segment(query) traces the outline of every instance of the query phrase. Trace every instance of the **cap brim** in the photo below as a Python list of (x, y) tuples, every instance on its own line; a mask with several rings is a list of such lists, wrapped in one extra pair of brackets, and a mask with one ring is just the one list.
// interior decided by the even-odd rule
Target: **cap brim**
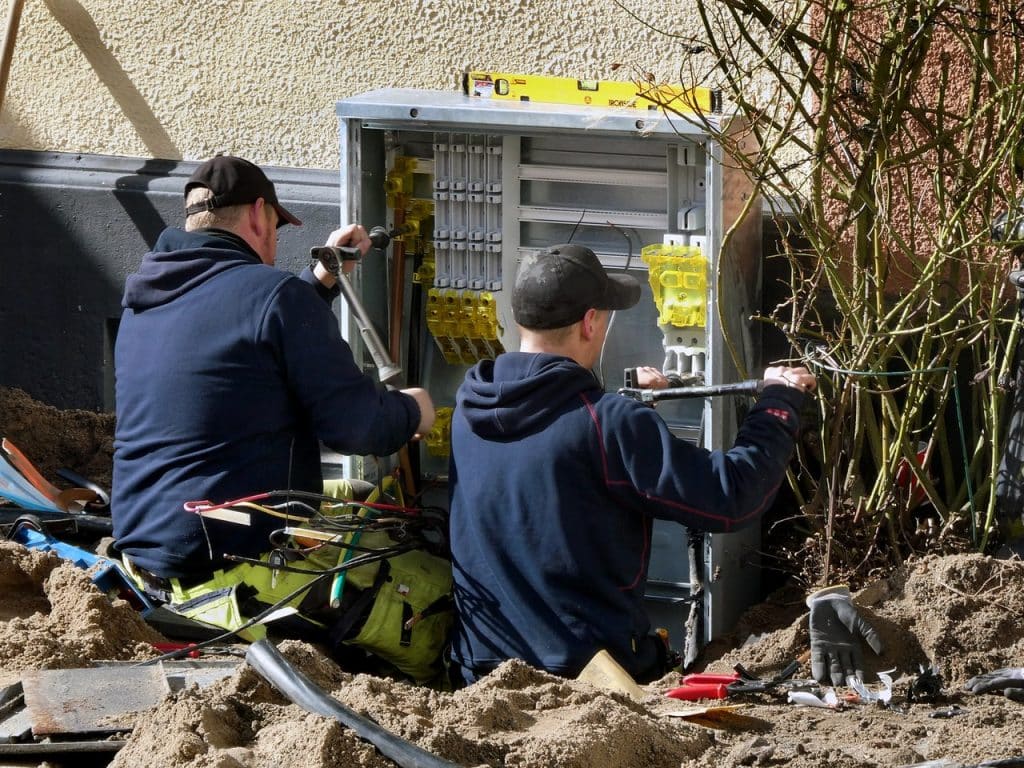
[(607, 276), (609, 280), (609, 286), (607, 306), (600, 308), (608, 310), (619, 310), (631, 308), (639, 301), (641, 294), (641, 285), (636, 279), (629, 275), (620, 273), (609, 273)]
[(282, 226), (286, 223), (296, 226), (301, 226), (302, 222), (279, 203), (274, 203), (272, 204), (279, 216), (278, 227)]

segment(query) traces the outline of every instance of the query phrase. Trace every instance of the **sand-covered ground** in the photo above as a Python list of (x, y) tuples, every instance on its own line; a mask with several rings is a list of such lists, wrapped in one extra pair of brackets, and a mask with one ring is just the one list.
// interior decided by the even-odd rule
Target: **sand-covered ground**
[[(785, 692), (741, 695), (723, 702), (744, 706), (714, 718), (682, 719), (670, 714), (693, 705), (663, 695), (680, 681), (676, 673), (644, 688), (647, 697), (639, 701), (580, 682), (559, 679), (512, 660), (470, 688), (448, 693), (342, 670), (313, 645), (291, 641), (278, 644), (288, 659), (334, 698), (421, 747), (459, 766), (527, 766), (537, 768), (648, 768), (760, 766), (888, 768), (941, 759), (964, 766), (1024, 754), (1024, 705), (994, 695), (966, 696), (961, 687), (974, 674), (1004, 666), (1024, 665), (1024, 562), (959, 553), (915, 560), (856, 593), (861, 612), (881, 633), (887, 650), (880, 658), (867, 651), (867, 682), (877, 689), (876, 672), (890, 670), (895, 682), (891, 704), (845, 702), (834, 710), (788, 704)], [(347, 766), (380, 767), (396, 765), (336, 721), (303, 711), (276, 691), (241, 658), (236, 673), (206, 688), (191, 687), (168, 695), (157, 708), (137, 714), (126, 745), (114, 758), (113, 766), (308, 768)], [(94, 660), (139, 660), (158, 656), (151, 644), (161, 639), (126, 602), (102, 595), (85, 572), (48, 553), (29, 551), (11, 542), (0, 542), (0, 678), (8, 683), (30, 669), (82, 667)], [(40, 409), (30, 425), (21, 393), (0, 390), (0, 426), (46, 472), (68, 465), (100, 482), (109, 481), (110, 416)], [(808, 652), (807, 615), (800, 595), (786, 592), (750, 610), (733, 633), (704, 650), (698, 668), (727, 672), (737, 663), (765, 677)], [(908, 685), (930, 664), (941, 675), (941, 692), (936, 700), (908, 702)], [(65, 432), (78, 457), (70, 456), (62, 438), (37, 447), (31, 435), (41, 435), (44, 427)], [(796, 677), (810, 676), (805, 664)]]

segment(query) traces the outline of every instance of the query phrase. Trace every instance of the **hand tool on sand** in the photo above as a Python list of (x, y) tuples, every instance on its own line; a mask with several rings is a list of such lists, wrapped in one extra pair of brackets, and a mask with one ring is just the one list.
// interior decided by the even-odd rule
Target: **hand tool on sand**
[(789, 680), (801, 666), (798, 661), (792, 661), (777, 676), (767, 679), (754, 678), (742, 665), (737, 664), (734, 673), (723, 674), (707, 673), (697, 673), (683, 676), (682, 685), (667, 692), (666, 696), (682, 700), (721, 699), (740, 694), (768, 692), (785, 685), (791, 686), (801, 681)]

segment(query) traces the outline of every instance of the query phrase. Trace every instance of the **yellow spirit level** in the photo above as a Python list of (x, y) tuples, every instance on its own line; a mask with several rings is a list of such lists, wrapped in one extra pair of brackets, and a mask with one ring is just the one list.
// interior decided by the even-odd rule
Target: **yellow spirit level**
[(678, 112), (721, 113), (721, 92), (701, 87), (687, 88), (665, 84), (657, 84), (644, 81), (606, 81), (482, 71), (468, 71), (463, 74), (463, 92), (469, 96), (502, 100), (527, 101), (649, 110), (665, 108)]

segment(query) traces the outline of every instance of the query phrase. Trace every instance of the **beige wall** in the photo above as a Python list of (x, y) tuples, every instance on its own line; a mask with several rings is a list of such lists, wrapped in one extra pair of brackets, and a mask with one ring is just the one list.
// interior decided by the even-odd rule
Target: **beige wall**
[[(372, 89), (396, 86), (456, 90), (462, 70), (472, 68), (597, 79), (629, 79), (640, 71), (652, 72), (659, 80), (679, 82), (681, 47), (610, 0), (482, 0), (473, 4), (446, 0), (134, 0), (25, 0), (0, 126), (0, 148), (61, 151), (179, 159), (201, 159), (218, 151), (238, 154), (263, 164), (330, 169), (338, 166), (336, 100)], [(623, 0), (637, 15), (672, 32), (683, 32), (697, 24), (687, 4), (665, 0)]]

